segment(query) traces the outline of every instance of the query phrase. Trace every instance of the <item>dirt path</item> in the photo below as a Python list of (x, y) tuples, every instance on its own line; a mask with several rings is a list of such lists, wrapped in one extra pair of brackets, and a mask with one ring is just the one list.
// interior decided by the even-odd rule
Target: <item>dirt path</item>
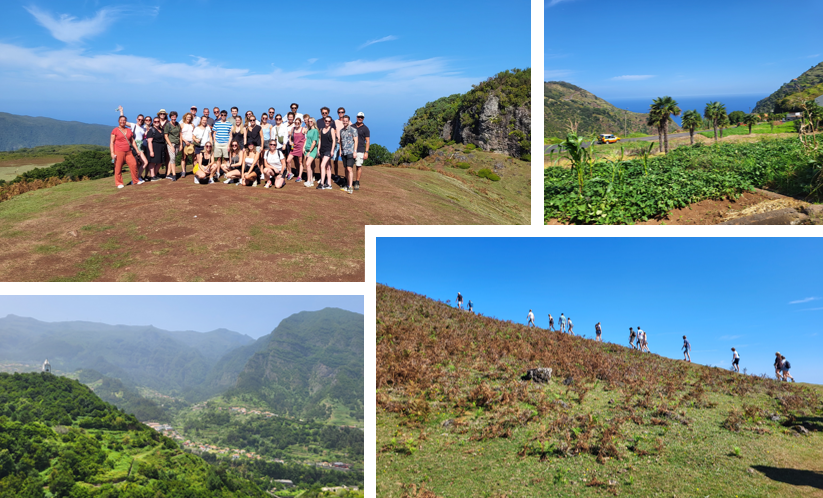
[[(372, 167), (363, 172), (362, 189), (350, 195), (337, 189), (320, 191), (292, 182), (280, 190), (220, 184), (194, 185), (191, 176), (176, 182), (165, 180), (116, 190), (111, 179), (72, 183), (27, 193), (0, 204), (0, 281), (363, 281), (365, 277), (364, 237), (366, 224), (486, 224), (498, 222), (489, 213), (494, 201), (473, 190), (472, 180), (462, 181), (429, 171)], [(480, 203), (485, 209), (472, 209)]]

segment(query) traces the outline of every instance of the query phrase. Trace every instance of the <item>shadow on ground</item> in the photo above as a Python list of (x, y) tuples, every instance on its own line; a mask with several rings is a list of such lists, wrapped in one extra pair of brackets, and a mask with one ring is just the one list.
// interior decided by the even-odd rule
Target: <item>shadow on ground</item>
[(815, 471), (786, 468), (781, 468), (758, 465), (752, 468), (762, 473), (769, 478), (773, 480), (797, 486), (809, 486), (818, 489), (823, 489), (823, 473)]

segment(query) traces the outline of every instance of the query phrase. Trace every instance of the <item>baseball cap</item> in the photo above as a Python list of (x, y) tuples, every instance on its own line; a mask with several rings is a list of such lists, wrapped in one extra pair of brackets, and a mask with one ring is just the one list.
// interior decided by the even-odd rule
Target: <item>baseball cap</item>
[(357, 115), (357, 117), (365, 117), (364, 113), (362, 112), (358, 112)]
[(160, 109), (158, 112), (158, 114), (167, 114), (166, 110), (164, 109)]

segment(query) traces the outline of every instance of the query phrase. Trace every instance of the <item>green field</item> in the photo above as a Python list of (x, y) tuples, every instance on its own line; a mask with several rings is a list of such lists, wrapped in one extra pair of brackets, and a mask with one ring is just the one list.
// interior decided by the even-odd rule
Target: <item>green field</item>
[(55, 163), (47, 163), (45, 164), (31, 164), (18, 166), (14, 166), (0, 167), (0, 180), (8, 182), (12, 180), (22, 173), (29, 171), (35, 168), (42, 167), (46, 167), (51, 165)]
[[(589, 340), (468, 313), (418, 295), (379, 285), (377, 289), (377, 495), (389, 497), (412, 496), (442, 497), (565, 496), (792, 497), (819, 496), (823, 466), (818, 454), (823, 437), (823, 388), (817, 385), (791, 384), (639, 352), (620, 345)], [(552, 380), (546, 385), (520, 379), (527, 369), (539, 366), (553, 367)], [(433, 494), (414, 494), (422, 489)]]
[[(794, 122), (787, 122), (779, 125), (775, 125), (773, 131), (769, 123), (762, 123), (752, 127), (752, 134), (766, 134), (789, 133), (796, 133)], [(748, 126), (741, 125), (729, 128), (724, 128), (723, 133), (724, 137), (736, 135), (748, 135), (749, 131)], [(708, 138), (714, 138), (714, 134), (713, 130), (701, 132), (699, 133)], [(718, 137), (720, 132), (718, 131)]]

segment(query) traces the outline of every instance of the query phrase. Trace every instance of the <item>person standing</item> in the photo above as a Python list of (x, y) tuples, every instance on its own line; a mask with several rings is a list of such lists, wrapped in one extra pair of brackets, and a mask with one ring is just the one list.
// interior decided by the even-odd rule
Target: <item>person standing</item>
[(632, 349), (636, 349), (635, 346), (635, 342), (636, 334), (633, 328), (634, 327), (630, 327), (630, 346)]
[(268, 114), (264, 112), (261, 115), (259, 126), (261, 127), (262, 139), (262, 145), (261, 162), (261, 166), (263, 165), (264, 157), (265, 153), (269, 151), (269, 143), (271, 139), (271, 135), (272, 123), (269, 123)]
[(115, 165), (115, 180), (116, 188), (120, 189), (124, 187), (122, 179), (122, 167), (124, 162), (128, 165), (133, 184), (140, 184), (144, 182), (137, 176), (137, 166), (136, 161), (132, 153), (132, 147), (136, 147), (133, 133), (127, 126), (127, 117), (120, 115), (118, 122), (118, 127), (112, 130), (110, 142), (110, 149), (111, 157)]
[[(206, 116), (202, 116), (198, 125), (194, 130), (192, 135), (195, 146), (195, 156), (196, 156), (202, 153), (206, 144), (211, 142), (211, 129), (208, 125), (208, 119)], [(185, 166), (183, 166), (182, 175), (185, 176)]]
[(462, 309), (463, 301), (462, 293), (458, 292), (457, 297), (457, 305), (458, 309)]
[(268, 122), (273, 125), (274, 123), (275, 112), (275, 108), (274, 107), (270, 107), (268, 110)]
[[(321, 159), (320, 170), (321, 168), (321, 180), (316, 189), (331, 189), (332, 175), (330, 162), (332, 153), (337, 140), (336, 134), (332, 126), (333, 119), (325, 115), (324, 120), (324, 127), (319, 134), (319, 155)], [(325, 110), (326, 114), (328, 114), (328, 110)]]
[(195, 127), (199, 124), (200, 120), (198, 116), (197, 115), (197, 109), (199, 109), (195, 106), (190, 107), (190, 113), (192, 116), (192, 123)]
[(294, 114), (294, 118), (296, 121), (299, 117), (301, 125), (304, 121), (304, 116), (303, 114), (298, 112), (299, 105), (296, 103), (292, 103), (290, 106), (290, 111)]
[(560, 325), (560, 331), (561, 333), (565, 333), (566, 319), (565, 315), (561, 312), (560, 319), (559, 317)]
[(535, 328), (536, 326), (534, 322), (534, 315), (531, 309), (530, 308), (528, 315), (527, 314), (528, 320), (528, 326), (530, 327), (534, 326)]
[(235, 122), (235, 118), (237, 117), (239, 112), (239, 108), (235, 106), (234, 106), (230, 108), (231, 113), (231, 117), (230, 122), (234, 123)]
[[(165, 123), (163, 130), (165, 142), (170, 164), (175, 166), (177, 153), (180, 152), (181, 130), (181, 126), (177, 121), (178, 114), (177, 111), (172, 111), (169, 115), (169, 121)], [(172, 165), (172, 171), (174, 171), (174, 167)]]
[(223, 171), (224, 161), (228, 161), (229, 155), (229, 146), (231, 125), (227, 120), (227, 112), (224, 110), (219, 113), (219, 120), (215, 122), (215, 125), (212, 130), (213, 134), (214, 153), (215, 161), (217, 162), (215, 170), (215, 182), (219, 179), (222, 169)]
[[(254, 144), (257, 155), (260, 155), (262, 148), (262, 128), (256, 123), (256, 118), (253, 113), (249, 113), (245, 132), (246, 140), (246, 145), (250, 143)], [(248, 150), (247, 146), (246, 150)]]
[[(156, 116), (153, 120), (153, 125), (146, 135), (149, 167), (151, 171), (159, 171), (159, 169), (164, 163), (165, 151), (167, 150), (167, 146), (160, 118)], [(171, 180), (176, 181), (173, 173), (171, 173)], [(173, 172), (173, 162), (171, 167)]]
[(790, 373), (791, 366), (789, 362), (786, 357), (781, 355), (781, 371), (783, 375), (783, 381), (788, 381), (788, 378), (791, 378), (792, 382), (796, 381)]
[[(335, 175), (339, 175), (338, 172), (338, 168), (340, 161), (341, 157), (340, 146), (340, 137), (339, 133), (343, 126), (342, 121), (342, 116), (346, 113), (345, 108), (341, 107), (337, 110), (338, 117), (334, 120), (334, 124), (335, 132), (337, 135), (338, 143), (337, 147), (334, 151), (332, 158), (334, 162), (334, 169)], [(345, 166), (343, 169), (345, 175)]]
[(739, 373), (739, 355), (735, 348), (733, 347), (732, 346), (731, 350), (733, 353), (733, 360), (732, 367), (733, 367), (735, 371)]
[[(330, 109), (324, 106), (320, 110), (321, 116), (320, 120), (320, 124), (317, 125), (321, 133), (323, 129), (321, 126), (325, 127), (326, 118), (329, 117)], [(338, 138), (336, 135), (336, 127), (333, 118), (330, 126), (335, 136), (335, 145), (337, 142)], [(333, 171), (333, 175), (332, 180), (336, 181), (338, 177), (337, 174), (337, 170)], [(331, 160), (330, 158), (330, 169), (331, 167)]]
[(214, 107), (213, 110), (213, 121), (211, 125), (210, 125), (213, 129), (213, 125), (215, 121), (216, 123), (220, 118), (220, 111), (219, 107)]
[(350, 118), (347, 114), (342, 116), (342, 126), (339, 131), (341, 155), (346, 172), (347, 182), (341, 189), (349, 194), (353, 194), (353, 169), (355, 162), (355, 154), (358, 147), (358, 131), (352, 126), (350, 126)]
[(777, 380), (784, 380), (783, 376), (782, 375), (782, 361), (780, 352), (776, 352), (776, 356), (774, 364)]
[(471, 300), (469, 300), (467, 304), (467, 308), (472, 314), (473, 312), (473, 304)]
[[(203, 117), (206, 117), (207, 121), (207, 125), (210, 129), (213, 127), (215, 120), (214, 118), (210, 117), (208, 107), (204, 107), (203, 110)], [(215, 117), (217, 117), (218, 116), (215, 110)]]
[(638, 345), (641, 352), (645, 351), (649, 352), (648, 348), (647, 335), (645, 331), (644, 331), (638, 326), (637, 332), (638, 336)]
[(549, 325), (551, 331), (555, 331), (554, 326), (554, 319), (552, 315), (548, 313)]
[[(193, 142), (193, 136), (194, 128), (196, 125), (193, 121), (193, 116), (190, 112), (183, 115), (181, 127), (181, 141), (180, 145), (181, 155), (181, 161), (182, 173), (181, 178), (185, 178), (185, 170), (187, 161), (189, 157), (193, 158), (195, 151), (195, 146)], [(172, 162), (169, 166), (167, 177), (172, 179), (176, 179), (176, 163)]]
[(691, 349), (690, 344), (685, 335), (684, 334), (683, 339), (684, 343), (682, 348), (684, 352), (684, 360), (691, 362), (690, 357), (690, 351)]
[(314, 118), (307, 118), (308, 130), (306, 134), (306, 143), (304, 148), (306, 163), (307, 180), (304, 184), (305, 187), (313, 187), (314, 179), (314, 174), (313, 167), (314, 159), (317, 157), (319, 140), (317, 127)]
[(370, 130), (364, 123), (364, 112), (357, 112), (355, 127), (358, 133), (358, 145), (355, 162), (356, 170), (356, 177), (354, 183), (354, 190), (360, 190), (360, 182), (364, 161), (368, 159), (368, 153), (370, 146)]
[(287, 160), (287, 167), (290, 172), (292, 170), (294, 162), (296, 161), (298, 165), (298, 171), (295, 182), (298, 183), (302, 182), (303, 168), (302, 156), (303, 156), (306, 139), (306, 135), (302, 126), (302, 119), (296, 116), (292, 128), (289, 140), (292, 145), (292, 147)]
[(595, 326), (596, 332), (596, 342), (602, 342), (602, 333), (601, 322), (597, 322)]
[(568, 332), (570, 335), (574, 335), (573, 330), (573, 323), (570, 317), (568, 317), (567, 320), (568, 328)]
[(243, 124), (242, 118), (239, 116), (234, 117), (234, 124), (230, 130), (231, 134), (231, 141), (237, 141), (240, 148), (240, 152), (242, 153), (245, 147), (246, 139), (246, 128)]

